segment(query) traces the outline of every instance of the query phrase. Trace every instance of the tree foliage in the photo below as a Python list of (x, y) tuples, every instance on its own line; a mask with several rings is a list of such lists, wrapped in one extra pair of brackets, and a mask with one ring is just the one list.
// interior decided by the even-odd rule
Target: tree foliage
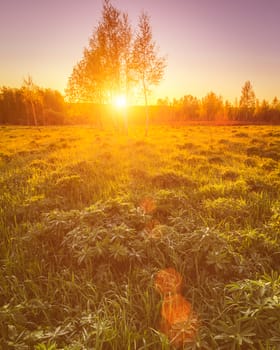
[(233, 103), (229, 101), (224, 101), (222, 97), (217, 95), (213, 92), (208, 93), (206, 96), (199, 99), (191, 95), (186, 95), (178, 99), (174, 99), (172, 103), (169, 103), (168, 99), (165, 100), (161, 99), (158, 100), (158, 104), (161, 114), (165, 116), (165, 120), (180, 122), (196, 121), (217, 122), (230, 123), (235, 122), (240, 123), (265, 123), (280, 124), (280, 102), (276, 96), (271, 102), (264, 100), (261, 101), (256, 98), (251, 81), (246, 81), (242, 87), (240, 100)]
[(243, 87), (242, 88), (241, 94), (240, 101), (239, 103), (242, 114), (245, 115), (245, 119), (250, 119), (252, 116), (254, 112), (256, 104), (256, 99), (254, 90), (250, 81), (246, 81)]
[(141, 82), (143, 88), (144, 94), (149, 92), (150, 87), (153, 85), (157, 85), (161, 80), (163, 76), (166, 63), (165, 58), (158, 55), (158, 49), (156, 45), (155, 41), (153, 41), (151, 24), (150, 23), (150, 18), (147, 13), (143, 12), (139, 17), (138, 30), (134, 43), (133, 48), (133, 65), (134, 73), (137, 78), (137, 80)]
[(158, 55), (158, 51), (152, 37), (152, 31), (150, 23), (150, 19), (148, 15), (144, 12), (139, 16), (138, 31), (134, 42), (133, 49), (133, 68), (135, 76), (137, 81), (141, 83), (145, 101), (146, 113), (146, 136), (148, 132), (149, 121), (148, 106), (148, 96), (150, 89), (152, 85), (157, 85), (161, 80), (163, 76), (166, 60)]
[(123, 13), (112, 5), (109, 0), (105, 0), (103, 6), (102, 17), (97, 27), (94, 31), (89, 41), (88, 47), (84, 49), (83, 57), (74, 67), (68, 83), (66, 93), (70, 101), (80, 101), (100, 103), (111, 103), (115, 95), (126, 92), (129, 80), (130, 44), (131, 46), (132, 33), (127, 14)]
[(223, 114), (223, 105), (222, 98), (217, 96), (214, 92), (209, 92), (202, 100), (202, 105), (203, 111), (202, 111), (205, 120), (212, 121), (217, 119), (221, 119), (221, 115)]
[(39, 87), (35, 85), (31, 76), (28, 76), (28, 77), (24, 79), (22, 88), (23, 94), (24, 99), (28, 107), (30, 107), (30, 113), (32, 116), (34, 125), (36, 126), (38, 125), (38, 121), (37, 114), (38, 107), (41, 107), (42, 103), (41, 100), (41, 96), (39, 91)]
[(26, 77), (21, 88), (0, 87), (0, 123), (3, 124), (32, 125), (38, 126), (38, 125), (61, 124), (65, 122), (64, 118), (66, 112), (66, 108), (63, 96), (57, 91), (50, 89), (45, 89), (41, 88), (34, 83), (31, 77)]
[(138, 31), (135, 38), (133, 38), (132, 29), (127, 14), (114, 7), (109, 0), (105, 0), (103, 4), (102, 16), (89, 41), (88, 47), (84, 51), (82, 59), (74, 66), (73, 71), (69, 79), (68, 86), (66, 92), (68, 99), (75, 102), (79, 101), (90, 102), (101, 104), (112, 103), (113, 99), (120, 94), (128, 96), (132, 95), (132, 86), (139, 85), (143, 91), (146, 105), (148, 105), (148, 94), (152, 85), (158, 84), (162, 78), (165, 65), (165, 60), (158, 56), (155, 43), (152, 39), (152, 34), (150, 20), (147, 14), (143, 13), (139, 19)]

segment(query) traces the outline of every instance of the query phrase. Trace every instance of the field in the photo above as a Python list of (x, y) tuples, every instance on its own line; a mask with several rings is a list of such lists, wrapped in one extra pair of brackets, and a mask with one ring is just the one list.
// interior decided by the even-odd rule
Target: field
[(89, 127), (53, 127), (38, 128), (1, 126), (0, 134), (0, 349), (70, 350), (91, 349), (98, 350), (115, 349), (173, 349), (174, 344), (160, 328), (162, 297), (155, 287), (155, 277), (161, 269), (174, 268), (182, 277), (182, 295), (190, 302), (198, 320), (194, 341), (184, 343), (184, 349), (257, 349), (280, 350), (280, 165), (280, 127), (260, 126), (220, 126), (152, 127), (147, 138), (141, 128), (130, 129), (128, 136), (108, 130), (99, 130)]

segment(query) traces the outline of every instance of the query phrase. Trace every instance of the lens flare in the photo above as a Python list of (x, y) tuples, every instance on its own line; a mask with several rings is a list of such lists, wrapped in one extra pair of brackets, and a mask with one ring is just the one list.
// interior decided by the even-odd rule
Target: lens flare
[(180, 293), (181, 291), (182, 280), (182, 276), (173, 268), (166, 268), (168, 269), (163, 269), (158, 272), (155, 278), (155, 286), (158, 291), (163, 297), (169, 295), (169, 294)]
[(156, 208), (156, 204), (154, 199), (150, 197), (144, 197), (140, 203), (140, 207), (144, 213), (145, 214), (149, 214), (153, 212)]
[(185, 343), (193, 342), (198, 328), (198, 321), (196, 316), (192, 309), (191, 303), (185, 299), (181, 293), (182, 283), (182, 277), (174, 268), (167, 268), (158, 272), (155, 278), (155, 287), (162, 297), (161, 317), (159, 330), (167, 336), (171, 344), (177, 348), (183, 347)]

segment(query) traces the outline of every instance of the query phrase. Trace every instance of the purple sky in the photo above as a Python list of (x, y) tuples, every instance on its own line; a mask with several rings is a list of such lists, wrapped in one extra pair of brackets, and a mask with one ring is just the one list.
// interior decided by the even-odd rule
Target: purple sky
[[(186, 94), (191, 94), (201, 97), (212, 91), (232, 101), (240, 96), (241, 88), (246, 80), (251, 81), (258, 98), (271, 100), (275, 96), (280, 97), (280, 0), (112, 0), (112, 4), (129, 14), (133, 26), (137, 25), (137, 18), (143, 9), (150, 15), (155, 40), (159, 46), (162, 55), (166, 55), (168, 64), (164, 80), (155, 90), (154, 97), (180, 97)], [(4, 85), (13, 87), (20, 86), (24, 77), (30, 74), (38, 85), (60, 90), (63, 94), (74, 65), (82, 57), (83, 49), (88, 43), (88, 39), (101, 16), (102, 0), (0, 0), (0, 86)]]

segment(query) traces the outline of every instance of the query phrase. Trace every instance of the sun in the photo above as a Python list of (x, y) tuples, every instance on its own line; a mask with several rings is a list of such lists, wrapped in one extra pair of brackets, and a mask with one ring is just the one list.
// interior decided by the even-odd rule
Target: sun
[(117, 95), (114, 100), (114, 105), (118, 108), (125, 108), (127, 105), (126, 96), (124, 95)]

